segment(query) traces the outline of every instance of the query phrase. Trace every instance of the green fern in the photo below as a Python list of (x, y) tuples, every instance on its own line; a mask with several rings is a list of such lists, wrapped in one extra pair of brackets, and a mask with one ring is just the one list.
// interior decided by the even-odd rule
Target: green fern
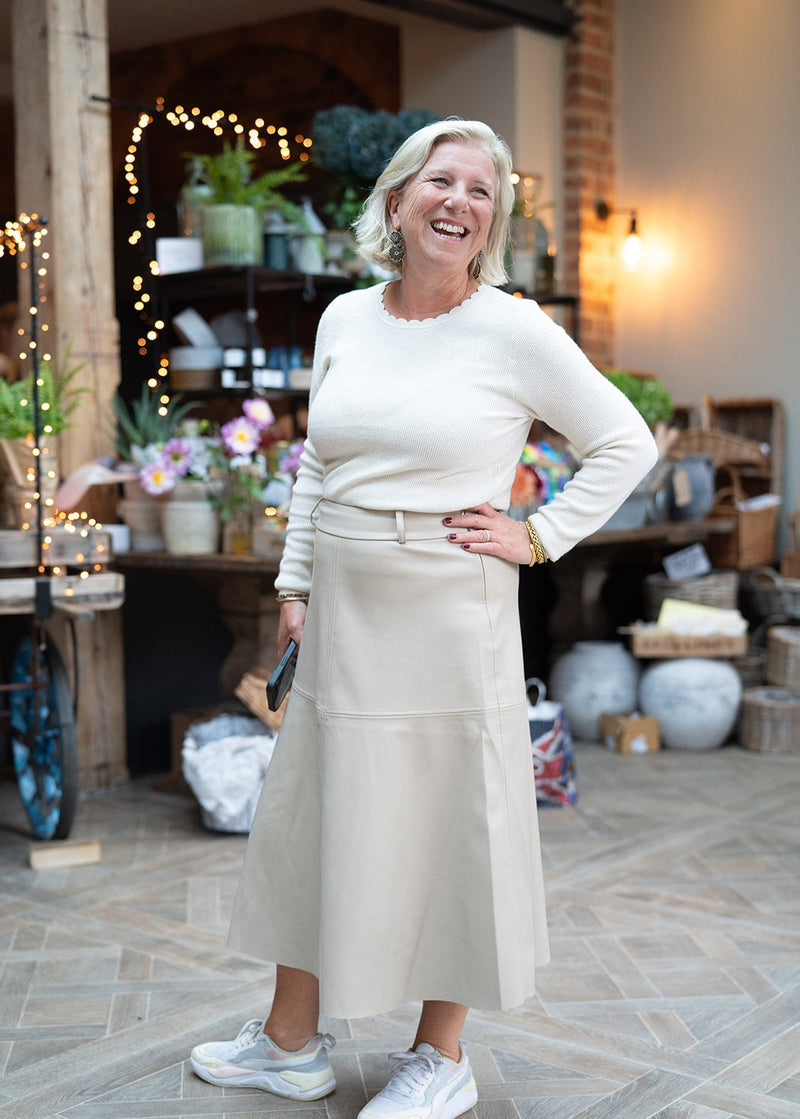
[[(40, 361), (38, 371), (39, 422), (40, 432), (47, 426), (55, 435), (69, 427), (71, 418), (82, 397), (89, 390), (85, 388), (73, 388), (72, 383), (85, 364), (79, 363), (69, 367), (69, 347), (62, 363), (56, 366), (50, 361)], [(33, 387), (33, 371), (29, 376), (11, 384), (0, 377), (0, 438), (25, 438), (34, 432)]]
[(289, 220), (298, 221), (299, 208), (284, 198), (279, 189), (286, 184), (304, 182), (306, 177), (298, 161), (288, 166), (269, 171), (253, 180), (252, 176), (257, 153), (248, 149), (240, 139), (234, 146), (225, 143), (221, 152), (213, 155), (203, 154), (190, 156), (201, 162), (203, 178), (211, 189), (208, 204), (232, 204), (252, 206), (258, 210), (277, 209)]

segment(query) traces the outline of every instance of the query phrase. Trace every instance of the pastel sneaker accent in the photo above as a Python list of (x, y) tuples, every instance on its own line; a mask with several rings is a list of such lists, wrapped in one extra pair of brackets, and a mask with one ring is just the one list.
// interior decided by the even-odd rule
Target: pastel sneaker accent
[(263, 1031), (263, 1020), (254, 1019), (247, 1022), (233, 1041), (204, 1043), (193, 1048), (190, 1059), (193, 1070), (201, 1079), (218, 1086), (258, 1088), (286, 1098), (298, 1100), (314, 1100), (329, 1095), (335, 1088), (335, 1078), (328, 1057), (328, 1052), (336, 1042), (330, 1034), (317, 1034), (299, 1051), (286, 1051), (277, 1046)]

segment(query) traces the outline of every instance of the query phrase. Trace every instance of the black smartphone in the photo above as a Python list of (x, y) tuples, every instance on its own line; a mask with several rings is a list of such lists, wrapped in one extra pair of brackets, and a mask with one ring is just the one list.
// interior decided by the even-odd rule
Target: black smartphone
[(266, 687), (268, 706), (271, 711), (277, 711), (290, 688), (293, 680), (298, 652), (298, 645), (294, 640), (290, 640), (289, 644), (279, 663), (270, 676)]

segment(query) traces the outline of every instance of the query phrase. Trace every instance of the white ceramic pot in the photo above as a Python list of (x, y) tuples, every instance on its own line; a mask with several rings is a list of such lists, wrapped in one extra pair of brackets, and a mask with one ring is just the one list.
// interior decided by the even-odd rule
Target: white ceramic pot
[(549, 691), (553, 699), (562, 704), (574, 738), (595, 741), (600, 741), (599, 716), (603, 713), (628, 713), (636, 707), (639, 667), (637, 661), (619, 642), (584, 641), (576, 643), (570, 651), (557, 659), (550, 674)]
[(701, 658), (679, 658), (655, 663), (642, 674), (639, 687), (639, 706), (643, 714), (657, 716), (663, 745), (667, 747), (696, 750), (713, 749), (723, 744), (736, 723), (742, 692), (741, 678), (732, 666), (724, 661)]
[(196, 555), (214, 554), (218, 551), (220, 530), (220, 517), (218, 511), (213, 508), (207, 498), (200, 500), (183, 500), (171, 494), (159, 503), (160, 520), (166, 551), (173, 554)]

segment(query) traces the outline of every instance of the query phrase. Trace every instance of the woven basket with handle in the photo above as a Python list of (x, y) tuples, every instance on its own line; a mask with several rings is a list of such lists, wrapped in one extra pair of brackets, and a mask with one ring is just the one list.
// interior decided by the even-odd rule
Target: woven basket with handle
[(720, 466), (731, 477), (731, 485), (720, 489), (715, 496), (715, 502), (710, 519), (735, 519), (735, 527), (730, 535), (712, 537), (707, 544), (707, 550), (714, 566), (719, 567), (745, 569), (772, 563), (775, 557), (778, 519), (780, 506), (776, 504), (760, 508), (740, 508), (738, 504), (747, 498), (738, 471), (734, 466)]

